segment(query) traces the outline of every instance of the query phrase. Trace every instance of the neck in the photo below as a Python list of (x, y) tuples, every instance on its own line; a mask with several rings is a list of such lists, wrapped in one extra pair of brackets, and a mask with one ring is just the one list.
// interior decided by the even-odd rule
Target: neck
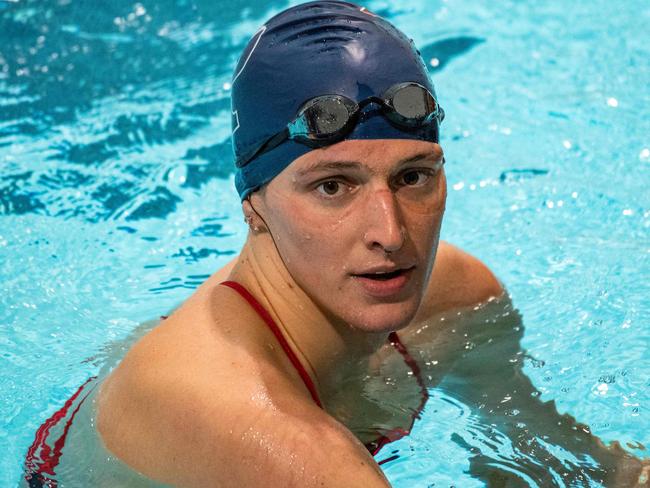
[(308, 290), (303, 290), (291, 276), (268, 233), (253, 234), (251, 233), (229, 278), (244, 285), (269, 312), (303, 365), (310, 374), (324, 400), (336, 391), (336, 384), (340, 385), (340, 380), (361, 367), (367, 362), (368, 358), (386, 342), (388, 334), (373, 334), (355, 330), (345, 323), (327, 314), (311, 299)]

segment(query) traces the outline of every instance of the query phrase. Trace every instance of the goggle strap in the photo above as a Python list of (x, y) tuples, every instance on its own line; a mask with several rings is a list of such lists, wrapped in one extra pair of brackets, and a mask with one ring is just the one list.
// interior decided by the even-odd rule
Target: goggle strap
[(276, 134), (267, 140), (254, 151), (238, 159), (235, 167), (241, 168), (245, 166), (259, 155), (262, 153), (272, 150), (281, 144), (290, 137), (290, 131), (288, 127), (285, 127), (282, 131)]

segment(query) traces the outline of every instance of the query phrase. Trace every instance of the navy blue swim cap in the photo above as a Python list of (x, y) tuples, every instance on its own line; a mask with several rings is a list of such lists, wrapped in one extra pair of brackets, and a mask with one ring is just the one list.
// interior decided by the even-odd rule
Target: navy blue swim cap
[[(357, 102), (372, 96), (379, 96), (398, 83), (417, 82), (436, 95), (425, 65), (413, 42), (389, 22), (361, 7), (350, 3), (330, 0), (306, 3), (288, 9), (273, 17), (256, 32), (241, 55), (232, 82), (232, 137), (235, 159), (250, 152), (270, 137), (284, 129), (295, 117), (302, 104), (313, 97), (332, 94), (343, 95)], [(242, 199), (274, 178), (295, 159), (311, 150), (308, 146), (292, 140), (286, 140), (277, 147), (256, 157), (248, 164), (237, 170), (235, 181), (237, 190)], [(437, 121), (434, 130), (403, 130), (390, 123), (379, 110), (366, 107), (363, 119), (345, 139), (414, 139), (438, 142)]]

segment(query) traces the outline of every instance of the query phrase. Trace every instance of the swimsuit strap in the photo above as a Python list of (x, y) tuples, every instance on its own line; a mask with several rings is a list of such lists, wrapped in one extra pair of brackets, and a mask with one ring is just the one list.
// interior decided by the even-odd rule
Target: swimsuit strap
[[(400, 339), (396, 332), (389, 333), (389, 340), (393, 346), (402, 356), (405, 362), (411, 370), (421, 390), (421, 397), (420, 402), (415, 412), (413, 413), (410, 426), (406, 429), (399, 428), (390, 430), (371, 443), (365, 444), (370, 453), (374, 456), (387, 444), (409, 435), (416, 418), (420, 418), (422, 412), (429, 397), (428, 391), (421, 374), (421, 370)], [(392, 456), (377, 463), (382, 464), (394, 459), (399, 456)]]
[(293, 351), (276, 323), (269, 313), (245, 287), (238, 283), (233, 281), (225, 281), (219, 284), (229, 287), (234, 290), (244, 298), (258, 314), (268, 326), (282, 347), (291, 363), (297, 371), (311, 395), (315, 403), (321, 408), (323, 408), (316, 388), (310, 376), (301, 363)]
[[(98, 377), (92, 376), (84, 382), (70, 398), (65, 402), (64, 406), (59, 409), (38, 428), (35, 438), (26, 455), (24, 471), (24, 478), (30, 488), (56, 488), (58, 484), (55, 478), (55, 469), (59, 464), (63, 449), (70, 427), (82, 404), (97, 385), (88, 385)], [(67, 416), (70, 411), (70, 415), (63, 427), (63, 431), (57, 439), (50, 445), (47, 441), (52, 429)], [(75, 402), (86, 388), (90, 388), (80, 400), (77, 405), (73, 408)]]
[(396, 332), (391, 332), (389, 335), (389, 341), (402, 356), (406, 364), (409, 366), (415, 377), (422, 394), (422, 399), (417, 410), (418, 416), (421, 411), (429, 396), (427, 388), (422, 377), (420, 368), (417, 363), (410, 354), (400, 339)]

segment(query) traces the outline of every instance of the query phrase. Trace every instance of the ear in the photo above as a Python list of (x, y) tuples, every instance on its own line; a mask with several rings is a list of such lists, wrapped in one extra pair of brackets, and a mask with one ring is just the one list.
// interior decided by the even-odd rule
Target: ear
[(242, 203), (242, 210), (245, 218), (245, 222), (249, 225), (249, 228), (252, 233), (257, 234), (261, 233), (268, 232), (268, 229), (264, 220), (258, 213), (253, 206), (251, 199), (257, 195), (253, 195), (246, 198)]

